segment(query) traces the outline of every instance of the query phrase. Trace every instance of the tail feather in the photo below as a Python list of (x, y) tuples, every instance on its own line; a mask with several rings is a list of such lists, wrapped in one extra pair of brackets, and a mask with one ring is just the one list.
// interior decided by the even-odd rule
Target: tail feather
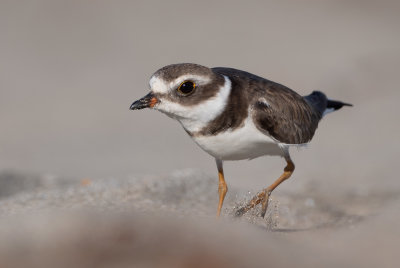
[(352, 104), (341, 102), (342, 101), (332, 100), (328, 99), (325, 94), (319, 91), (314, 91), (309, 95), (305, 96), (304, 99), (317, 111), (323, 116), (329, 113), (340, 109), (344, 106), (353, 106)]
[(327, 102), (327, 109), (332, 108), (335, 110), (341, 109), (344, 106), (353, 106), (352, 104), (346, 103), (340, 101), (332, 100), (328, 99)]

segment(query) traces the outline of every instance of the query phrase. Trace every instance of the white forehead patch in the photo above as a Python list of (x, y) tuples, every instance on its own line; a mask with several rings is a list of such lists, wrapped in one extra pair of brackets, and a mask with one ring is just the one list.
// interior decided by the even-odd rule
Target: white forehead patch
[(194, 82), (197, 85), (204, 85), (210, 82), (210, 78), (206, 76), (195, 75), (191, 74), (187, 74), (181, 76), (170, 82), (168, 82), (161, 78), (155, 75), (152, 76), (149, 82), (150, 87), (153, 92), (158, 93), (167, 93), (171, 90), (176, 89), (179, 85), (185, 81), (189, 80)]
[(168, 88), (167, 83), (161, 78), (157, 76), (153, 75), (150, 80), (149, 83), (150, 88), (153, 92), (158, 93), (167, 93), (169, 89)]

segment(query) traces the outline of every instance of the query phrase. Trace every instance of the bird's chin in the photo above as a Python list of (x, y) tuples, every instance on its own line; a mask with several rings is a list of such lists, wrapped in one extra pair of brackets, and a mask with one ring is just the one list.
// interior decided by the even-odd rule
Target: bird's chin
[(180, 117), (175, 114), (168, 111), (162, 110), (164, 109), (159, 109), (158, 105), (155, 105), (152, 109), (156, 110), (175, 120), (178, 120), (178, 122)]

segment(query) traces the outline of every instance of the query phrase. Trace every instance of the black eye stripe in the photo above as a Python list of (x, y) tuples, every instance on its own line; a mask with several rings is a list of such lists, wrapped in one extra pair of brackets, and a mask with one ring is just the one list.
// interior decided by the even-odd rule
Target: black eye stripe
[(190, 81), (185, 81), (181, 83), (177, 90), (177, 91), (183, 95), (187, 95), (193, 92), (196, 86), (194, 82)]

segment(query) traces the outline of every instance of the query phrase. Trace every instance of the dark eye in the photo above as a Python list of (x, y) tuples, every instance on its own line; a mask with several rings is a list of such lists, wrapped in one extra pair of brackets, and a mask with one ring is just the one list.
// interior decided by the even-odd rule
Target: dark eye
[(177, 88), (178, 92), (184, 95), (187, 95), (193, 92), (196, 86), (194, 82), (190, 81), (185, 81)]

